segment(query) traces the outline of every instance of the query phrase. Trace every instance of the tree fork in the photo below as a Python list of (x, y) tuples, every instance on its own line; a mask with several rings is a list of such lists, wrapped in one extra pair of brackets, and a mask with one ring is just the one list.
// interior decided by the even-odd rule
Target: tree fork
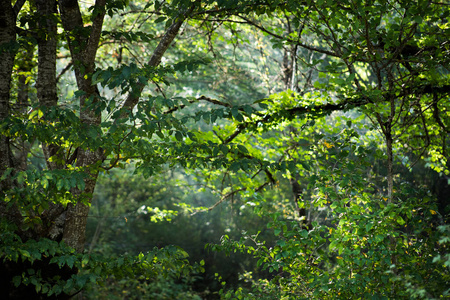
[[(78, 88), (85, 93), (80, 98), (80, 118), (82, 123), (88, 126), (94, 126), (100, 124), (101, 119), (101, 115), (94, 112), (86, 107), (86, 100), (91, 98), (95, 103), (99, 98), (99, 93), (97, 87), (93, 85), (89, 76), (94, 70), (96, 53), (98, 48), (105, 12), (106, 0), (97, 0), (95, 4), (98, 12), (92, 23), (92, 28), (88, 39), (79, 33), (75, 34), (76, 30), (84, 27), (80, 9), (76, 0), (60, 0), (59, 5), (61, 19), (64, 29), (68, 33), (67, 37), (74, 67), (77, 84)], [(91, 201), (95, 187), (98, 174), (98, 168), (91, 167), (102, 160), (103, 155), (101, 149), (79, 149), (77, 152), (76, 163), (77, 167), (84, 168), (88, 176), (85, 180), (85, 187), (84, 191), (77, 189), (72, 190), (76, 198), (87, 197), (86, 201), (79, 202), (75, 204), (69, 204), (66, 212), (63, 239), (68, 245), (74, 248), (79, 252), (83, 252), (85, 239), (85, 231), (89, 209), (89, 206), (83, 203)], [(72, 39), (76, 40), (76, 45), (82, 48), (76, 48), (75, 43), (72, 43)]]

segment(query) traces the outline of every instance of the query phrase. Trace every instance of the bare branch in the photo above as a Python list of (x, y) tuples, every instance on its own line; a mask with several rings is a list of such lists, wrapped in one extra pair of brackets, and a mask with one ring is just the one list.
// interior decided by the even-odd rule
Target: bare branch
[(63, 69), (58, 75), (56, 78), (56, 82), (59, 82), (60, 78), (72, 67), (73, 63), (71, 61), (70, 63), (66, 65)]

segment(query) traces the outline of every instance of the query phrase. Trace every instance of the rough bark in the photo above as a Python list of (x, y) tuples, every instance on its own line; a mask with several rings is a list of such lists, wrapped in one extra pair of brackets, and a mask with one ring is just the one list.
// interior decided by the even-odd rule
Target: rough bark
[[(16, 40), (15, 26), (16, 20), (16, 15), (11, 5), (11, 1), (0, 0), (0, 122), (2, 122), (10, 116), (10, 87), (12, 70), (14, 62), (15, 53), (12, 49)], [(9, 143), (9, 138), (0, 132), (0, 174), (3, 174), (8, 168), (12, 167), (12, 158)], [(1, 190), (3, 191), (9, 187), (10, 183), (7, 179), (0, 183)]]
[(392, 131), (393, 121), (396, 113), (395, 108), (395, 100), (391, 98), (390, 103), (390, 113), (385, 122), (382, 117), (378, 112), (376, 115), (377, 120), (385, 139), (386, 145), (387, 162), (386, 160), (387, 174), (386, 178), (387, 180), (387, 193), (388, 203), (392, 203), (393, 199), (394, 181), (393, 158), (393, 140)]
[[(39, 19), (38, 20), (38, 74), (36, 83), (37, 95), (41, 108), (44, 112), (44, 118), (47, 116), (46, 111), (58, 105), (56, 70), (57, 40), (57, 26), (56, 22), (57, 4), (55, 0), (36, 0), (35, 2)], [(47, 237), (54, 240), (60, 240), (63, 234), (64, 218), (64, 208), (61, 204), (57, 204), (50, 202), (48, 208), (41, 214), (42, 225), (35, 227), (35, 234), (38, 236)], [(64, 169), (64, 154), (60, 146), (55, 143), (48, 142), (42, 144), (45, 160), (49, 170)]]
[[(38, 98), (43, 110), (48, 109), (52, 107), (56, 107), (58, 100), (57, 94), (56, 69), (57, 35), (57, 28), (54, 16), (56, 12), (56, 1), (37, 0), (35, 1), (39, 17), (38, 27), (40, 33), (38, 37), (38, 73), (36, 85)], [(61, 157), (52, 161), (49, 158), (56, 155), (60, 151), (60, 147), (56, 144), (43, 144), (43, 151), (46, 159), (47, 165), (50, 170), (59, 169), (63, 167), (61, 163)]]
[[(95, 65), (95, 58), (98, 47), (103, 22), (105, 14), (104, 8), (107, 0), (96, 0), (96, 6), (99, 11), (94, 20), (88, 35), (84, 33), (84, 26), (78, 2), (73, 0), (63, 0), (59, 2), (59, 7), (62, 23), (67, 36), (69, 47), (74, 65), (75, 75), (78, 88), (85, 93), (80, 99), (80, 120), (86, 127), (99, 125), (101, 121), (101, 115), (87, 108), (87, 99), (93, 99), (94, 103), (99, 100), (99, 93), (97, 87), (91, 84), (91, 79), (88, 75), (94, 71)], [(78, 202), (79, 203), (69, 205), (65, 214), (65, 222), (63, 235), (63, 239), (69, 246), (73, 247), (79, 252), (83, 251), (85, 240), (85, 230), (89, 209), (88, 205)], [(85, 181), (85, 191), (75, 190), (72, 192), (78, 197), (87, 197), (87, 202), (90, 202), (95, 188), (98, 172), (93, 166), (102, 159), (101, 149), (78, 149), (76, 160), (76, 166), (84, 168), (89, 176)]]
[[(14, 65), (16, 36), (15, 27), (17, 13), (11, 5), (11, 2), (6, 0), (0, 0), (0, 126), (2, 126), (4, 121), (10, 116), (10, 89), (12, 70)], [(10, 146), (10, 138), (2, 132), (0, 132), (0, 177), (10, 168), (14, 167), (13, 162), (13, 158)], [(0, 217), (4, 218), (12, 224), (20, 225), (21, 219), (21, 215), (15, 205), (7, 209), (6, 202), (0, 200)], [(8, 177), (4, 180), (0, 181), (0, 199), (4, 199), (6, 191), (12, 187), (13, 182)], [(21, 7), (16, 7), (18, 12)]]
[[(83, 31), (84, 26), (80, 9), (76, 0), (61, 0), (59, 4), (61, 19), (67, 38), (74, 66), (75, 75), (78, 88), (86, 94), (80, 100), (80, 106), (82, 110), (80, 116), (82, 122), (89, 124), (98, 124), (101, 118), (93, 112), (84, 109), (86, 100), (91, 96), (98, 97), (98, 93), (96, 86), (92, 85), (89, 76), (84, 76), (93, 73), (95, 66), (95, 56), (98, 48), (98, 44), (101, 32), (104, 16), (104, 12), (97, 15), (90, 31)], [(106, 0), (101, 0), (96, 2), (96, 6), (104, 8)]]
[(387, 155), (387, 178), (388, 202), (391, 203), (393, 199), (393, 190), (394, 185), (393, 180), (394, 176), (393, 169), (393, 143), (391, 130), (390, 125), (386, 133), (385, 139), (386, 143)]
[(40, 0), (35, 0), (36, 5), (39, 16), (39, 28), (41, 33), (38, 37), (38, 76), (36, 85), (38, 98), (41, 104), (48, 107), (56, 106), (58, 98), (57, 99), (56, 82), (56, 60), (57, 38), (56, 40), (57, 30), (56, 23), (54, 19), (54, 15), (56, 12), (56, 1)]
[(82, 197), (84, 201), (69, 205), (65, 214), (65, 222), (63, 236), (63, 240), (70, 246), (74, 248), (81, 253), (84, 249), (87, 219), (90, 207), (82, 202), (91, 202), (98, 175), (98, 170), (91, 167), (101, 159), (102, 155), (100, 149), (94, 150), (87, 149), (83, 150), (80, 150), (77, 160), (77, 166), (85, 166), (89, 177), (85, 181), (85, 188), (83, 191), (77, 190), (74, 191), (75, 194), (81, 201)]

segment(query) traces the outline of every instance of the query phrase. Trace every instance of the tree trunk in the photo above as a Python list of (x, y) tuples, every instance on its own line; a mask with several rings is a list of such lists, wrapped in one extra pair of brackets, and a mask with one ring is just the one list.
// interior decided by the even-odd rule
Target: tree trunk
[[(11, 76), (15, 57), (14, 44), (16, 40), (15, 26), (16, 20), (16, 16), (9, 0), (0, 0), (0, 124), (3, 125), (2, 123), (10, 116), (10, 90)], [(0, 177), (7, 169), (12, 167), (12, 157), (9, 142), (9, 137), (2, 132), (0, 132)], [(0, 184), (1, 191), (8, 189), (11, 183), (9, 180), (2, 180)]]
[(386, 138), (387, 158), (387, 177), (388, 201), (390, 204), (393, 200), (393, 180), (394, 176), (393, 171), (393, 162), (392, 135), (391, 131), (390, 124), (385, 127), (390, 127), (386, 129), (386, 133), (385, 140)]
[(299, 207), (301, 206), (299, 204), (303, 201), (302, 196), (303, 190), (300, 184), (299, 183), (299, 178), (300, 180), (298, 173), (290, 179), (290, 183), (292, 188), (294, 204), (298, 214), (299, 222), (300, 226), (308, 230), (311, 230), (312, 228), (310, 220), (308, 220), (307, 211), (305, 207), (307, 203), (303, 203), (303, 207)]
[[(38, 21), (38, 73), (36, 85), (38, 99), (45, 118), (49, 110), (56, 108), (58, 104), (56, 72), (57, 36), (57, 26), (56, 22), (57, 4), (55, 0), (35, 0), (36, 5), (39, 18)], [(45, 237), (58, 241), (63, 237), (64, 215), (65, 210), (62, 204), (56, 204), (50, 201), (48, 209), (44, 210), (41, 216), (42, 221), (42, 225), (36, 226), (35, 231), (36, 237)], [(49, 170), (65, 169), (63, 149), (58, 144), (49, 142), (45, 143), (43, 142), (42, 146), (46, 163)]]
[[(16, 58), (16, 65), (18, 69), (18, 77), (17, 100), (15, 111), (18, 111), (19, 115), (26, 115), (30, 105), (29, 101), (30, 81), (27, 80), (30, 73), (35, 65), (33, 60), (34, 56), (34, 51), (35, 47), (32, 45), (26, 47), (20, 52), (18, 54)], [(15, 156), (15, 168), (18, 170), (23, 171), (27, 169), (27, 155), (30, 153), (31, 143), (22, 138), (21, 138), (16, 142), (20, 145), (20, 149)]]
[[(60, 0), (59, 5), (62, 24), (66, 33), (70, 51), (74, 64), (75, 76), (79, 90), (83, 91), (84, 95), (80, 97), (80, 122), (86, 125), (86, 130), (91, 126), (98, 126), (101, 121), (101, 114), (96, 114), (95, 111), (88, 109), (86, 99), (93, 99), (94, 104), (99, 98), (99, 93), (97, 87), (91, 83), (90, 77), (85, 75), (91, 75), (95, 68), (95, 59), (101, 33), (105, 12), (105, 8), (106, 0), (97, 0), (95, 5), (99, 11), (93, 21), (89, 36), (83, 36), (79, 33), (75, 34), (75, 32), (83, 32), (80, 30), (76, 30), (84, 27), (80, 9), (76, 0)], [(76, 166), (85, 169), (88, 176), (85, 180), (85, 190), (81, 191), (75, 188), (73, 192), (76, 197), (85, 197), (84, 201), (69, 205), (66, 212), (63, 239), (68, 245), (74, 248), (79, 252), (83, 252), (85, 240), (85, 231), (89, 209), (88, 205), (82, 202), (86, 202), (90, 203), (95, 188), (98, 172), (98, 167), (92, 167), (98, 162), (102, 160), (102, 153), (101, 149), (80, 149), (77, 151)]]
[[(57, 106), (58, 99), (57, 94), (56, 67), (57, 37), (57, 28), (55, 20), (56, 8), (56, 0), (36, 0), (35, 2), (39, 16), (38, 29), (39, 27), (38, 46), (38, 75), (36, 85), (38, 98), (43, 110), (49, 109)], [(62, 160), (63, 157), (60, 152), (60, 147), (56, 144), (43, 144), (43, 150), (47, 165), (50, 170), (60, 169), (64, 167)], [(59, 154), (59, 158), (52, 161), (48, 158)]]
[[(92, 27), (89, 36), (74, 35), (75, 30), (83, 27), (83, 22), (77, 0), (59, 0), (59, 6), (62, 24), (66, 33), (72, 58), (78, 88), (85, 93), (80, 99), (80, 115), (81, 123), (86, 125), (86, 128), (99, 125), (101, 121), (101, 115), (91, 110), (86, 108), (86, 99), (93, 99), (94, 103), (99, 100), (99, 93), (97, 87), (91, 83), (91, 79), (88, 75), (92, 74), (95, 68), (95, 58), (100, 38), (105, 11), (106, 0), (97, 0), (95, 4), (99, 11), (92, 23)], [(84, 247), (86, 226), (89, 207), (79, 201), (76, 205), (69, 205), (66, 216), (63, 240), (78, 251), (82, 251)], [(85, 168), (88, 177), (85, 181), (85, 191), (74, 191), (77, 196), (85, 195), (85, 202), (90, 202), (94, 191), (98, 174), (98, 167), (93, 167), (103, 160), (102, 149), (79, 149), (76, 160), (76, 166)], [(162, 57), (178, 33), (186, 17), (195, 8), (194, 3), (189, 9), (180, 15), (166, 31), (152, 55), (148, 64), (155, 67), (159, 65)], [(137, 103), (145, 85), (141, 84), (138, 91), (131, 92), (124, 104), (125, 108), (131, 110)]]
[[(11, 77), (14, 63), (16, 35), (15, 29), (16, 21), (16, 13), (11, 5), (11, 1), (5, 0), (0, 0), (0, 127), (2, 131), (0, 133), (0, 177), (4, 175), (7, 170), (14, 167), (12, 154), (10, 146), (10, 140), (7, 134), (5, 134), (3, 124), (6, 119), (10, 117), (10, 91)], [(11, 223), (19, 226), (21, 221), (21, 215), (16, 206), (7, 208), (7, 203), (3, 200), (6, 195), (6, 191), (10, 189), (13, 183), (8, 175), (4, 180), (0, 181), (0, 217), (3, 217)]]

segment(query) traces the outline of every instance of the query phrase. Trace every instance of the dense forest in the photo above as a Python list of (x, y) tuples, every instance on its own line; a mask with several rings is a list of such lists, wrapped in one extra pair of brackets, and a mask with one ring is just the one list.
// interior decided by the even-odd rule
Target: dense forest
[(0, 298), (5, 299), (439, 299), (450, 297), (450, 98), (450, 3), (446, 0), (114, 0), (0, 0)]

